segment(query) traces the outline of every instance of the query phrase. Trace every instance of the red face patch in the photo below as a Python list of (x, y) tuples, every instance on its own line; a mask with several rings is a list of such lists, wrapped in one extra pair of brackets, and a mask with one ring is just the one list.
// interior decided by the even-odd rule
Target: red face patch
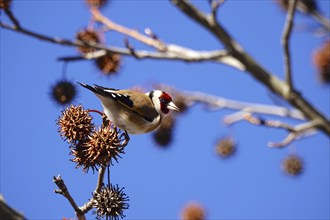
[(166, 92), (162, 92), (162, 96), (161, 94), (160, 99), (163, 99), (167, 102), (171, 102), (172, 100), (171, 96), (167, 93)]
[(162, 95), (159, 97), (161, 110), (164, 114), (168, 114), (169, 113), (169, 109), (167, 108), (168, 102), (169, 104), (172, 100), (171, 96), (165, 92), (162, 92)]

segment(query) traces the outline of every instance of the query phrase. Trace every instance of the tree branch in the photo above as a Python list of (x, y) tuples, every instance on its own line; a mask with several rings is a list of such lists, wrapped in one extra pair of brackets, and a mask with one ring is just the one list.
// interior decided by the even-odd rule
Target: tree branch
[(294, 15), (296, 6), (298, 0), (291, 0), (293, 1), (288, 1), (289, 6), (288, 7), (287, 17), (286, 20), (285, 25), (282, 36), (282, 44), (284, 52), (284, 60), (285, 76), (286, 82), (290, 93), (293, 89), (292, 75), (291, 64), (291, 58), (289, 44), (290, 37), (292, 32), (293, 22)]
[[(209, 60), (225, 64), (243, 71), (247, 71), (253, 77), (274, 93), (285, 99), (293, 106), (298, 109), (310, 120), (316, 120), (320, 121), (318, 128), (328, 135), (330, 135), (330, 124), (329, 120), (310, 104), (299, 92), (294, 90), (290, 91), (289, 87), (286, 83), (267, 71), (242, 49), (242, 48), (227, 32), (216, 20), (205, 15), (193, 6), (188, 1), (182, 0), (172, 0), (173, 3), (183, 12), (207, 29), (225, 46), (226, 50), (222, 51), (211, 51), (207, 52), (203, 51), (196, 51), (176, 45), (166, 45), (166, 53), (153, 53), (144, 51), (144, 53), (139, 54), (139, 51), (135, 51), (135, 55), (145, 58), (164, 59), (168, 59), (197, 62)], [(80, 42), (73, 42), (68, 40), (57, 38), (53, 38), (30, 31), (20, 27), (12, 27), (1, 22), (0, 23), (1, 27), (34, 37), (46, 41), (58, 44), (72, 46), (87, 46), (98, 49), (104, 50), (108, 52), (115, 52), (132, 56), (132, 52), (126, 48), (108, 48), (103, 45), (97, 44), (91, 44)], [(62, 60), (79, 60), (79, 58), (75, 57), (73, 58), (62, 58)], [(150, 39), (155, 40), (154, 38), (150, 38)], [(100, 52), (101, 54), (105, 52)]]
[[(205, 104), (208, 107), (213, 110), (217, 110), (227, 108), (227, 109), (240, 110), (246, 113), (246, 112), (263, 114), (272, 115), (283, 117), (287, 117), (300, 120), (307, 120), (304, 116), (299, 110), (295, 109), (290, 109), (283, 107), (271, 105), (266, 105), (253, 103), (243, 102), (228, 99), (221, 97), (199, 92), (194, 92), (180, 91), (176, 93), (178, 93), (184, 97), (188, 105), (191, 105), (199, 103)], [(227, 123), (230, 123), (229, 119), (224, 121)]]
[[(99, 193), (103, 185), (105, 170), (106, 172), (106, 167), (101, 166), (99, 170), (98, 179), (94, 193)], [(94, 200), (94, 198), (92, 198), (82, 206), (79, 209), (84, 213), (86, 213), (94, 207), (92, 207)]]
[(106, 17), (102, 15), (98, 9), (94, 7), (92, 7), (90, 11), (93, 16), (94, 20), (104, 24), (110, 30), (116, 31), (123, 34), (131, 37), (145, 44), (155, 48), (160, 51), (166, 51), (166, 45), (157, 38), (152, 38), (141, 34), (137, 31), (135, 30), (129, 29), (114, 22)]
[(4, 9), (4, 10), (6, 14), (13, 23), (17, 29), (21, 28), (20, 25), (19, 21), (18, 21), (11, 11), (12, 10), (10, 10), (7, 8)]
[(319, 129), (329, 136), (330, 136), (330, 123), (328, 119), (323, 115), (298, 92), (293, 90), (291, 91), (286, 83), (267, 71), (242, 49), (242, 48), (227, 32), (218, 22), (211, 19), (204, 14), (187, 1), (185, 0), (170, 0), (179, 9), (188, 16), (207, 29), (224, 45), (231, 55), (244, 65), (247, 72), (258, 81), (268, 88), (269, 90), (285, 99), (293, 106), (298, 109), (310, 120), (316, 120), (320, 121), (318, 128)]
[(245, 113), (243, 119), (244, 119), (252, 124), (257, 125), (270, 127), (284, 129), (288, 131), (288, 134), (285, 139), (278, 143), (274, 142), (269, 142), (268, 145), (270, 147), (285, 147), (292, 143), (294, 141), (302, 137), (310, 136), (311, 135), (315, 133), (314, 131), (319, 122), (317, 121), (311, 121), (293, 126), (284, 122), (280, 121), (270, 120), (266, 120), (259, 118), (255, 117), (251, 114), (249, 113)]
[(70, 194), (63, 180), (59, 174), (56, 178), (54, 175), (53, 179), (54, 183), (59, 187), (59, 189), (54, 191), (56, 193), (63, 195), (69, 202), (75, 211), (76, 215), (78, 219), (79, 220), (86, 220), (86, 218), (82, 210), (78, 207), (76, 203)]

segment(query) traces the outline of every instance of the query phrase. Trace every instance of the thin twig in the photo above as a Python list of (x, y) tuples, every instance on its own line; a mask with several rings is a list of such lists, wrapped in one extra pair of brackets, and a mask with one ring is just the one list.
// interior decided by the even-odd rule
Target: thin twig
[[(187, 62), (196, 62), (211, 61), (225, 64), (234, 68), (244, 71), (244, 66), (238, 61), (230, 55), (228, 53), (226, 50), (202, 51), (198, 51), (172, 44), (167, 45), (167, 51), (157, 52), (141, 50), (135, 50), (133, 55), (131, 50), (127, 48), (115, 47), (114, 46), (108, 47), (102, 44), (95, 43), (91, 43), (79, 41), (73, 41), (57, 37), (52, 37), (29, 30), (21, 27), (13, 26), (4, 23), (0, 21), (0, 27), (9, 30), (17, 32), (44, 41), (56, 44), (68, 46), (79, 47), (83, 46), (98, 49), (98, 51), (92, 52), (85, 54), (77, 56), (73, 56), (61, 57), (57, 60), (64, 61), (76, 61), (94, 59), (98, 58), (103, 56), (109, 52), (118, 54), (125, 55), (133, 56), (140, 59), (144, 59), (148, 58), (152, 59), (173, 60), (179, 60)], [(17, 19), (12, 15), (15, 21)], [(155, 41), (155, 39), (149, 38), (151, 39)]]
[(127, 28), (114, 22), (108, 18), (102, 15), (100, 11), (96, 8), (94, 7), (90, 10), (93, 17), (94, 19), (99, 22), (104, 24), (109, 29), (123, 34), (131, 37), (145, 44), (155, 48), (160, 51), (166, 51), (166, 46), (164, 43), (157, 39), (150, 37), (144, 35), (135, 30)]
[(288, 92), (289, 94), (293, 90), (292, 73), (291, 62), (291, 58), (289, 44), (290, 38), (292, 31), (294, 16), (296, 5), (298, 0), (290, 0), (292, 1), (288, 1), (289, 7), (288, 5), (288, 10), (285, 25), (282, 36), (282, 44), (284, 52), (284, 60), (285, 76), (289, 91)]
[[(94, 193), (98, 193), (100, 192), (102, 187), (104, 184), (104, 177), (106, 169), (106, 167), (101, 166), (99, 170), (98, 179)], [(89, 211), (94, 207), (92, 207), (94, 200), (94, 198), (92, 198), (82, 206), (79, 208), (83, 213), (87, 213)]]
[(319, 13), (321, 12), (317, 11), (315, 11), (315, 10), (311, 12), (312, 15), (315, 20), (317, 21), (323, 26), (327, 33), (329, 33), (330, 29), (330, 22), (329, 18), (326, 17)]
[(294, 141), (299, 139), (303, 137), (307, 137), (312, 135), (317, 134), (315, 127), (315, 125), (314, 125), (311, 127), (300, 131), (298, 127), (301, 126), (310, 125), (314, 123), (312, 122), (308, 122), (303, 124), (298, 125), (295, 127), (295, 131), (291, 132), (289, 132), (285, 139), (280, 142), (269, 142), (267, 145), (270, 147), (275, 147), (282, 148), (287, 146), (293, 142)]
[(59, 174), (56, 178), (54, 175), (53, 179), (54, 183), (58, 186), (59, 189), (54, 191), (56, 193), (63, 195), (69, 202), (75, 211), (76, 215), (78, 219), (79, 220), (86, 220), (86, 218), (83, 212), (78, 206), (72, 197), (67, 188), (63, 180)]
[(216, 20), (217, 13), (219, 8), (225, 1), (226, 0), (209, 0), (209, 2), (211, 6), (211, 18), (214, 20)]
[(4, 10), (6, 14), (13, 23), (17, 29), (21, 28), (20, 25), (19, 21), (18, 21), (12, 12), (12, 11), (7, 8), (4, 9)]
[(306, 137), (316, 133), (315, 128), (319, 125), (319, 121), (311, 121), (293, 126), (289, 124), (282, 121), (268, 120), (263, 119), (259, 117), (256, 117), (249, 113), (245, 113), (243, 119), (244, 119), (250, 123), (256, 125), (265, 126), (275, 128), (283, 129), (288, 131), (288, 135), (285, 138), (285, 139), (280, 142), (269, 142), (267, 145), (270, 147), (280, 147), (282, 148), (287, 146), (293, 142), (294, 141), (302, 137)]
[[(273, 115), (283, 117), (287, 117), (300, 120), (304, 120), (306, 119), (300, 111), (296, 109), (289, 109), (284, 107), (273, 105), (266, 105), (254, 103), (244, 102), (228, 99), (221, 97), (208, 94), (204, 93), (198, 92), (179, 91), (178, 93), (182, 95), (185, 99), (188, 105), (191, 105), (199, 103), (205, 104), (209, 109), (214, 110), (224, 109), (224, 108), (228, 109), (239, 110), (245, 112)], [(228, 123), (233, 123), (229, 120), (224, 120)]]
[(256, 125), (260, 125), (270, 127), (284, 129), (289, 131), (290, 132), (291, 132), (295, 131), (294, 127), (286, 123), (281, 121), (269, 120), (261, 119), (263, 118), (253, 116), (251, 113), (245, 113), (244, 115), (244, 119), (252, 124)]

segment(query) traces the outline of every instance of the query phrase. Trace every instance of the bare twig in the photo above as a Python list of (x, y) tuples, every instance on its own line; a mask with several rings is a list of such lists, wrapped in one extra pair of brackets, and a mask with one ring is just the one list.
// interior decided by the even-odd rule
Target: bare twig
[(7, 8), (4, 9), (4, 10), (6, 14), (13, 23), (17, 29), (21, 28), (20, 25), (20, 23), (19, 22), (13, 14), (12, 11)]
[[(150, 58), (152, 59), (179, 60), (189, 62), (196, 62), (211, 61), (225, 64), (232, 67), (240, 70), (244, 70), (244, 66), (238, 61), (230, 55), (228, 53), (226, 50), (202, 51), (197, 51), (187, 48), (181, 47), (177, 45), (172, 44), (167, 46), (167, 51), (157, 52), (148, 51), (140, 50), (141, 51), (135, 50), (133, 55), (131, 50), (127, 48), (115, 47), (108, 47), (102, 44), (77, 41), (73, 41), (56, 37), (52, 37), (42, 34), (23, 28), (20, 26), (13, 26), (0, 22), (0, 27), (39, 39), (44, 41), (61, 45), (77, 47), (82, 46), (86, 46), (100, 50), (77, 56), (60, 57), (58, 60), (63, 61), (73, 61), (95, 59), (103, 56), (109, 52), (132, 56), (142, 59)], [(10, 10), (13, 20), (17, 20)], [(149, 38), (154, 41), (156, 39)], [(149, 37), (143, 36), (147, 38)]]
[(265, 120), (259, 117), (256, 117), (254, 116), (250, 113), (245, 113), (244, 115), (244, 119), (252, 124), (257, 125), (261, 125), (269, 127), (278, 128), (284, 129), (290, 131), (290, 132), (295, 131), (294, 127), (286, 123), (281, 121), (269, 120)]
[(324, 17), (319, 11), (315, 11), (315, 10), (311, 12), (312, 15), (314, 19), (320, 23), (326, 30), (327, 34), (330, 30), (330, 22), (329, 18)]
[(288, 133), (288, 134), (285, 139), (280, 142), (269, 142), (267, 145), (270, 147), (281, 147), (279, 148), (285, 147), (292, 143), (294, 141), (303, 137), (305, 137), (313, 135), (317, 133), (315, 127), (317, 126), (318, 122), (316, 121), (312, 121), (305, 123), (296, 125), (294, 128), (294, 131)]
[(130, 52), (131, 52), (132, 56), (133, 56), (138, 59), (140, 59), (140, 58), (136, 53), (134, 47), (130, 44), (128, 39), (126, 37), (124, 40), (125, 45)]
[(63, 195), (69, 202), (75, 211), (76, 215), (78, 219), (79, 220), (86, 220), (86, 218), (82, 210), (78, 207), (76, 203), (70, 194), (63, 180), (59, 174), (56, 178), (54, 175), (53, 179), (54, 183), (58, 186), (59, 189), (55, 190), (55, 194), (56, 193)]
[(158, 39), (146, 36), (142, 34), (135, 30), (129, 29), (125, 27), (114, 22), (101, 14), (101, 13), (97, 8), (93, 7), (90, 11), (93, 16), (94, 19), (99, 22), (104, 24), (107, 28), (131, 37), (145, 44), (155, 48), (160, 51), (166, 51), (166, 45)]
[(265, 120), (259, 117), (256, 117), (249, 113), (245, 113), (243, 119), (244, 119), (252, 124), (257, 125), (265, 126), (275, 128), (284, 129), (288, 131), (288, 135), (285, 138), (285, 139), (280, 142), (276, 143), (277, 142), (269, 142), (268, 145), (270, 147), (285, 147), (292, 143), (294, 141), (302, 137), (311, 136), (309, 135), (315, 134), (315, 129), (318, 125), (320, 121), (311, 121), (293, 126), (287, 123), (281, 121), (269, 120)]
[[(300, 120), (307, 120), (304, 116), (299, 110), (295, 109), (290, 109), (283, 107), (272, 105), (266, 105), (246, 102), (242, 102), (208, 94), (199, 92), (180, 91), (179, 93), (184, 96), (188, 105), (191, 105), (199, 103), (205, 104), (209, 109), (215, 110), (224, 109), (224, 108), (243, 111), (245, 113), (247, 112), (279, 116), (282, 117), (287, 117)], [(224, 120), (227, 123), (234, 123), (228, 118)]]
[[(99, 193), (103, 185), (104, 180), (104, 176), (106, 169), (106, 167), (101, 166), (99, 170), (98, 178), (95, 190), (94, 189), (94, 193)], [(82, 206), (79, 209), (84, 213), (86, 213), (94, 207), (92, 207), (94, 200), (94, 198), (92, 198)]]
[(291, 58), (289, 44), (290, 37), (292, 32), (293, 22), (296, 5), (298, 0), (291, 0), (293, 1), (288, 1), (289, 6), (288, 7), (287, 17), (286, 20), (285, 25), (282, 36), (282, 44), (284, 52), (284, 60), (285, 76), (286, 82), (290, 93), (293, 89), (292, 75), (291, 62)]
[(216, 20), (217, 13), (219, 8), (225, 1), (226, 0), (209, 0), (209, 2), (211, 6), (211, 18), (214, 20)]

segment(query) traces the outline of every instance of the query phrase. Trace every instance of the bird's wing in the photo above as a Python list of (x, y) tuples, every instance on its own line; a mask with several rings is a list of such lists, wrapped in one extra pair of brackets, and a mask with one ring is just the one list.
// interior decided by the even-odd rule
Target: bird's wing
[(155, 109), (153, 104), (149, 97), (144, 94), (137, 92), (129, 90), (121, 90), (116, 94), (122, 94), (122, 96), (120, 97), (126, 98), (126, 96), (130, 103), (131, 101), (133, 105), (128, 105), (120, 100), (118, 101), (121, 103), (125, 104), (126, 107), (140, 116), (146, 120), (150, 122), (154, 120), (159, 114)]
[[(134, 112), (146, 120), (150, 122), (154, 120), (159, 115), (157, 111), (153, 108), (153, 104), (149, 98), (144, 95), (146, 94), (144, 94), (129, 90), (122, 90), (110, 88), (103, 87), (98, 85), (93, 84), (95, 85), (93, 87), (83, 83), (78, 83), (81, 85), (97, 94), (105, 97), (109, 97), (133, 112)], [(143, 104), (139, 101), (144, 100), (144, 102), (148, 102), (147, 104)], [(132, 100), (132, 96), (134, 93), (135, 100)]]
[(103, 96), (111, 98), (124, 105), (129, 108), (132, 108), (133, 106), (133, 101), (131, 100), (129, 95), (118, 92), (120, 90), (116, 89), (110, 88), (101, 87), (103, 86), (94, 85), (94, 87), (97, 93)]

